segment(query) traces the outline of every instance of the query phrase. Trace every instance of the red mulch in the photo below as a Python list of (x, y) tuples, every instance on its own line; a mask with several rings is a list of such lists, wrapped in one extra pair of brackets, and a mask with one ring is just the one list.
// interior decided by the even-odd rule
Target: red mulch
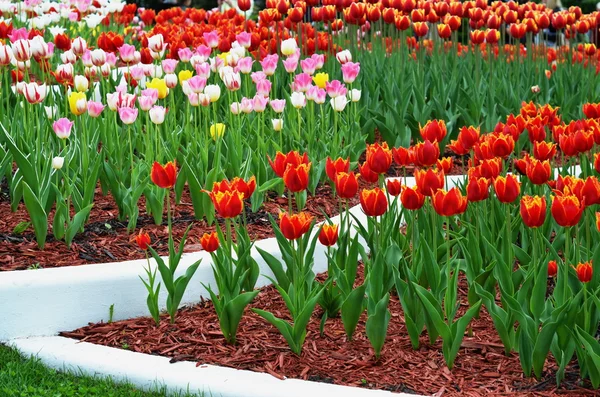
[[(84, 232), (76, 236), (70, 250), (63, 241), (56, 241), (51, 234), (53, 211), (49, 217), (50, 228), (47, 242), (44, 250), (38, 249), (32, 226), (19, 235), (13, 233), (15, 226), (22, 222), (28, 222), (30, 218), (23, 203), (20, 203), (16, 212), (10, 213), (10, 203), (6, 185), (0, 185), (0, 213), (9, 215), (0, 218), (0, 271), (21, 270), (33, 267), (38, 268), (70, 266), (137, 259), (142, 259), (146, 256), (134, 243), (135, 236), (141, 228), (150, 234), (153, 247), (162, 255), (168, 254), (168, 234), (166, 214), (161, 225), (155, 225), (153, 217), (147, 214), (143, 195), (139, 203), (140, 212), (136, 232), (127, 234), (127, 222), (122, 222), (117, 219), (118, 213), (117, 207), (111, 195), (103, 196), (98, 187), (94, 200), (94, 205)], [(215, 231), (215, 223), (211, 227), (203, 220), (195, 220), (189, 192), (185, 188), (180, 204), (175, 206), (176, 213), (173, 220), (174, 235), (179, 240), (188, 226), (193, 223), (185, 248), (186, 253), (201, 250), (199, 239), (203, 233)], [(261, 209), (253, 214), (247, 206), (249, 236), (253, 239), (263, 239), (274, 235), (267, 214), (277, 215), (280, 208), (287, 209), (288, 200), (271, 194), (266, 199)], [(319, 219), (324, 219), (323, 212), (330, 216), (336, 215), (338, 211), (337, 199), (333, 198), (329, 185), (320, 185), (314, 196), (308, 196), (305, 210)], [(358, 204), (358, 197), (351, 202), (352, 206)]]
[[(268, 373), (278, 378), (297, 378), (314, 381), (402, 392), (442, 396), (556, 396), (560, 395), (587, 396), (598, 395), (598, 392), (587, 389), (589, 382), (581, 383), (575, 363), (569, 366), (566, 379), (557, 390), (555, 382), (556, 364), (552, 359), (548, 360), (542, 381), (523, 377), (517, 354), (505, 356), (503, 346), (484, 307), (480, 318), (472, 321), (472, 336), (466, 336), (452, 372), (445, 366), (441, 348), (441, 340), (430, 346), (426, 334), (421, 337), (421, 346), (419, 350), (412, 349), (404, 324), (402, 309), (395, 294), (390, 300), (391, 319), (386, 342), (380, 360), (376, 360), (365, 333), (364, 315), (351, 342), (347, 341), (341, 320), (337, 318), (327, 320), (324, 336), (319, 335), (321, 308), (317, 309), (310, 322), (303, 351), (300, 357), (292, 353), (278, 330), (248, 309), (242, 319), (238, 334), (238, 345), (227, 345), (220, 333), (216, 314), (210, 301), (204, 301), (190, 308), (181, 309), (173, 326), (164, 315), (158, 328), (151, 318), (137, 318), (108, 324), (97, 323), (60, 335), (94, 343), (144, 353), (170, 357), (172, 361), (197, 361), (198, 365), (210, 364)], [(289, 319), (287, 310), (277, 291), (271, 286), (264, 288), (251, 306), (271, 311), (277, 316)], [(462, 312), (466, 309), (466, 290), (462, 281), (459, 296), (463, 303)]]

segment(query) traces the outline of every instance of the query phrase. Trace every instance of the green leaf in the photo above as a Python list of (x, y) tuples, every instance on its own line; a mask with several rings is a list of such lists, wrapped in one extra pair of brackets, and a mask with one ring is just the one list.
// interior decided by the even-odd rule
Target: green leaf
[(72, 220), (69, 224), (66, 230), (65, 236), (65, 240), (68, 246), (70, 246), (73, 239), (77, 233), (82, 227), (90, 212), (92, 207), (93, 207), (93, 203), (87, 206), (81, 210), (74, 216)]
[(18, 235), (22, 234), (25, 230), (31, 226), (31, 222), (23, 221), (21, 222), (19, 222), (13, 229), (12, 233), (16, 235)]
[(299, 355), (301, 352), (301, 346), (297, 346), (293, 337), (293, 329), (291, 325), (287, 322), (281, 319), (275, 317), (272, 313), (262, 310), (253, 308), (252, 311), (262, 317), (270, 323), (276, 327), (286, 340), (293, 352)]
[(27, 182), (23, 182), (23, 196), (25, 204), (34, 228), (37, 244), (40, 249), (44, 248), (48, 231), (48, 222), (47, 215), (37, 196), (36, 196)]
[(376, 357), (379, 358), (387, 333), (387, 331), (391, 315), (388, 309), (389, 299), (389, 293), (387, 293), (377, 304), (373, 313), (369, 313), (366, 324), (366, 334), (374, 350)]
[(267, 264), (273, 273), (276, 279), (278, 284), (285, 290), (289, 289), (290, 282), (284, 269), (280, 261), (271, 254), (265, 251), (258, 247), (255, 247), (263, 259)]
[(341, 317), (347, 337), (351, 340), (361, 315), (364, 310), (364, 305), (366, 285), (365, 283), (355, 289), (347, 296), (342, 305), (341, 310)]

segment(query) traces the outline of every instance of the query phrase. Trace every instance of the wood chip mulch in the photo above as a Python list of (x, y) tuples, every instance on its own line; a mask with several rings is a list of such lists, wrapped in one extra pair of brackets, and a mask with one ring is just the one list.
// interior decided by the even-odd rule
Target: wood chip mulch
[[(471, 322), (471, 336), (465, 336), (453, 370), (448, 370), (444, 363), (441, 340), (430, 346), (425, 332), (421, 338), (421, 347), (417, 350), (412, 349), (404, 323), (401, 307), (396, 296), (392, 295), (389, 308), (392, 314), (385, 346), (380, 359), (376, 360), (365, 333), (365, 314), (359, 324), (353, 340), (348, 342), (340, 318), (328, 319), (323, 336), (318, 332), (322, 309), (316, 310), (309, 324), (305, 345), (301, 357), (292, 353), (278, 330), (248, 309), (240, 322), (237, 345), (226, 344), (219, 330), (218, 319), (210, 301), (204, 301), (192, 307), (181, 309), (173, 326), (164, 315), (159, 326), (155, 326), (151, 318), (139, 318), (111, 323), (97, 323), (60, 335), (89, 342), (143, 353), (171, 357), (171, 362), (184, 361), (196, 361), (198, 365), (211, 364), (266, 373), (280, 379), (292, 378), (398, 392), (443, 396), (532, 396), (547, 397), (564, 395), (579, 396), (596, 396), (600, 394), (592, 390), (589, 383), (580, 379), (575, 361), (567, 369), (567, 375), (560, 387), (556, 387), (555, 377), (557, 366), (553, 359), (548, 359), (542, 380), (524, 377), (517, 354), (506, 355), (488, 314), (483, 307), (480, 318)], [(289, 319), (288, 312), (277, 291), (271, 286), (263, 288), (251, 307), (269, 310), (279, 317)], [(458, 296), (463, 304), (460, 313), (466, 310), (466, 289), (462, 281)]]
[[(15, 227), (23, 222), (29, 222), (30, 218), (23, 203), (20, 203), (16, 212), (11, 212), (8, 190), (5, 180), (0, 180), (0, 214), (6, 214), (0, 218), (0, 272), (5, 271), (68, 266), (113, 262), (145, 258), (145, 253), (137, 248), (134, 239), (140, 228), (150, 234), (153, 246), (161, 256), (168, 254), (168, 233), (166, 213), (162, 224), (156, 225), (152, 216), (147, 213), (143, 195), (139, 203), (140, 213), (135, 233), (127, 233), (127, 222), (119, 221), (117, 207), (111, 195), (105, 196), (97, 189), (89, 220), (82, 233), (76, 236), (70, 249), (61, 241), (56, 240), (51, 233), (54, 210), (49, 214), (49, 234), (44, 250), (38, 249), (32, 225), (18, 235), (14, 233)], [(185, 189), (180, 203), (174, 207), (176, 212), (173, 221), (174, 238), (180, 239), (188, 226), (193, 224), (185, 248), (186, 252), (201, 251), (199, 239), (206, 232), (215, 231), (215, 223), (211, 227), (203, 220), (196, 220), (188, 190)], [(268, 238), (274, 235), (268, 217), (268, 213), (276, 217), (281, 209), (287, 209), (288, 203), (286, 198), (269, 193), (259, 212), (251, 213), (248, 203), (246, 210), (248, 217), (248, 233), (253, 240)], [(324, 219), (323, 211), (330, 217), (339, 214), (337, 199), (332, 197), (330, 185), (320, 185), (313, 196), (308, 196), (305, 210), (320, 220)], [(357, 197), (350, 204), (358, 204)]]

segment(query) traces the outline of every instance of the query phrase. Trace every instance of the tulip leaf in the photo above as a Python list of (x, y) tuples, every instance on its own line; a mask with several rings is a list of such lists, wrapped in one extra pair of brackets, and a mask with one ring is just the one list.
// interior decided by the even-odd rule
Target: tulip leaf
[(40, 249), (43, 249), (45, 244), (48, 231), (48, 222), (47, 215), (43, 207), (38, 198), (32, 190), (28, 183), (24, 181), (23, 186), (23, 196), (26, 207), (33, 225), (37, 244)]
[(87, 206), (79, 211), (73, 218), (69, 223), (65, 235), (65, 240), (68, 246), (70, 246), (73, 239), (78, 232), (79, 232), (88, 216), (93, 206), (93, 203)]
[(271, 254), (258, 247), (255, 247), (263, 259), (267, 264), (273, 273), (276, 279), (278, 284), (285, 290), (289, 289), (290, 281), (280, 261)]
[(341, 309), (341, 317), (347, 337), (351, 340), (361, 315), (364, 310), (364, 305), (366, 284), (362, 284), (362, 285), (353, 290), (346, 298), (343, 303)]
[(387, 333), (387, 331), (391, 315), (388, 309), (389, 299), (389, 293), (386, 293), (384, 297), (377, 303), (373, 312), (368, 314), (368, 317), (366, 323), (366, 333), (377, 358), (379, 358)]

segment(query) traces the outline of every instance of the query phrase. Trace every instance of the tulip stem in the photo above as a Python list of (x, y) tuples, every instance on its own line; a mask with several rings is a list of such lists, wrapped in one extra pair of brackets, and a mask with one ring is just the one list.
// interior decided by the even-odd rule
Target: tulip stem
[(507, 243), (506, 241), (507, 247), (507, 259), (506, 263), (508, 274), (512, 274), (512, 270), (514, 259), (512, 255), (512, 226), (511, 211), (510, 204), (508, 203), (504, 205), (506, 205), (506, 233)]
[(566, 235), (565, 242), (564, 254), (563, 265), (563, 294), (561, 304), (565, 302), (567, 298), (568, 288), (568, 279), (569, 269), (568, 265), (569, 259), (569, 248), (570, 242), (571, 228), (566, 226), (565, 231)]
[(587, 285), (589, 283), (585, 282), (583, 286), (584, 299), (583, 304), (584, 302), (584, 329), (586, 333), (590, 333), (590, 316), (588, 312), (588, 301), (587, 294), (588, 296)]
[(290, 215), (293, 213), (292, 195), (293, 194), (291, 190), (288, 189), (288, 211)]

